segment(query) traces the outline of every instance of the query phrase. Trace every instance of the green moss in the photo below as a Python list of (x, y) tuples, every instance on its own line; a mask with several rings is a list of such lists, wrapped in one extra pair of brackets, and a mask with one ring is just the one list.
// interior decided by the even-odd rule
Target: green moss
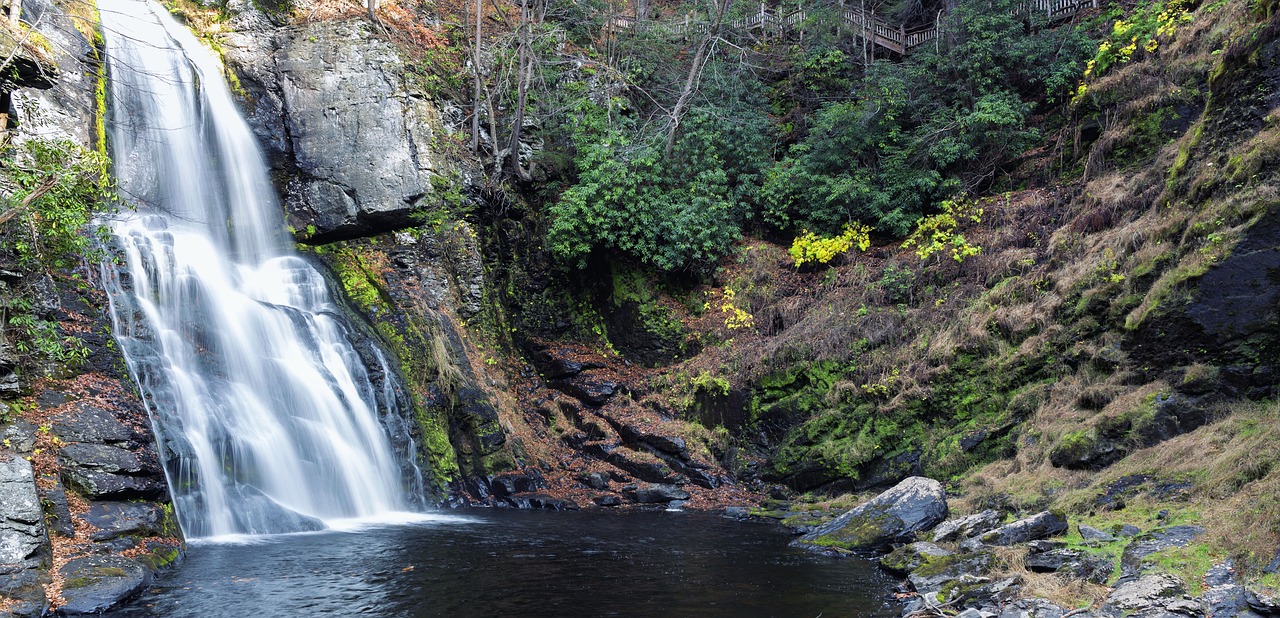
[(827, 534), (804, 542), (816, 546), (839, 548), (852, 550), (872, 547), (885, 541), (884, 532), (897, 517), (887, 511), (888, 506), (870, 508), (852, 518), (843, 526)]

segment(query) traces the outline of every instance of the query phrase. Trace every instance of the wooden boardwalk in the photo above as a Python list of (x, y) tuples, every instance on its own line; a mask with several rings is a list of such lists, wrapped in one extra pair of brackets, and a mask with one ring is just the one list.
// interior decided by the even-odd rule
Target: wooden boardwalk
[[(845, 7), (840, 14), (842, 28), (884, 49), (900, 55), (937, 40), (943, 35), (941, 15), (934, 25), (907, 30), (902, 24), (895, 24), (856, 8)], [(761, 4), (758, 12), (724, 24), (723, 28), (730, 31), (747, 32), (757, 31), (766, 34), (779, 34), (797, 29), (808, 19), (808, 13), (802, 9), (783, 14)], [(682, 22), (673, 20), (652, 20), (638, 21), (634, 16), (616, 16), (608, 24), (614, 29), (628, 29), (659, 33), (674, 37), (708, 34), (712, 24), (687, 18)], [(1018, 5), (1018, 13), (1024, 15), (1043, 15), (1050, 23), (1070, 18), (1087, 9), (1098, 7), (1098, 0), (1029, 0)]]

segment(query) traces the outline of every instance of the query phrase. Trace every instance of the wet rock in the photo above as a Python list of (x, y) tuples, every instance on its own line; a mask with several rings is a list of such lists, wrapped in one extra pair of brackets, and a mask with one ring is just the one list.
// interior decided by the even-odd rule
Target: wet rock
[(146, 502), (95, 502), (90, 505), (88, 512), (82, 516), (85, 521), (100, 530), (91, 534), (90, 538), (95, 541), (107, 541), (123, 535), (160, 536), (165, 515), (162, 507), (158, 504)]
[(948, 520), (940, 524), (934, 529), (933, 536), (934, 542), (958, 542), (991, 530), (998, 526), (1002, 518), (999, 512), (992, 510), (986, 510), (978, 513)]
[(686, 500), (690, 498), (690, 494), (677, 486), (668, 484), (655, 484), (651, 483), (637, 487), (626, 495), (637, 503), (663, 503), (678, 500)]
[(578, 480), (590, 488), (598, 490), (605, 490), (609, 488), (610, 479), (608, 474), (603, 472), (592, 472), (592, 473), (581, 475)]
[(643, 442), (650, 445), (659, 450), (672, 455), (683, 456), (687, 456), (687, 445), (683, 438), (652, 433), (646, 433), (640, 432), (638, 436), (639, 441)]
[(38, 497), (33, 470), (29, 462), (11, 453), (0, 452), (0, 565), (11, 565), (34, 566), (33, 562), (45, 541), (45, 531), (41, 506)]
[(162, 477), (153, 475), (143, 476), (135, 476), (124, 474), (118, 474), (87, 468), (72, 467), (62, 469), (64, 482), (79, 490), (92, 500), (115, 500), (136, 498), (145, 499), (160, 499), (166, 495), (167, 487)]
[(53, 433), (65, 442), (73, 442), (108, 445), (119, 445), (127, 443), (133, 439), (135, 432), (119, 421), (111, 411), (98, 407), (86, 402), (79, 403), (73, 412), (59, 416), (52, 423)]
[(556, 498), (546, 494), (535, 493), (505, 497), (504, 501), (517, 509), (533, 510), (540, 509), (560, 511), (571, 510), (579, 510), (579, 506), (570, 499)]
[(71, 616), (102, 613), (138, 595), (150, 583), (150, 573), (148, 569), (134, 560), (117, 556), (92, 556), (73, 560), (59, 570), (64, 582), (62, 594), (67, 603), (59, 609), (63, 614)]
[(64, 467), (78, 467), (114, 473), (136, 474), (141, 472), (145, 469), (136, 454), (121, 448), (99, 444), (72, 443), (59, 450), (60, 462)]
[(593, 502), (597, 505), (603, 507), (613, 507), (620, 506), (622, 503), (621, 499), (615, 495), (609, 494), (607, 495), (601, 495), (593, 497)]
[(722, 515), (727, 518), (739, 520), (746, 520), (751, 518), (749, 509), (742, 507), (726, 507), (723, 512)]
[(931, 557), (939, 557), (950, 556), (953, 552), (948, 551), (932, 543), (924, 542), (916, 542), (900, 546), (880, 559), (880, 566), (887, 571), (898, 576), (902, 576), (917, 569)]
[(1060, 534), (1069, 529), (1065, 516), (1048, 511), (1045, 511), (1023, 519), (1005, 525), (971, 539), (961, 544), (962, 549), (974, 550), (983, 544), (1005, 546), (1026, 542)]
[(821, 547), (836, 547), (844, 549), (880, 549), (894, 542), (910, 539), (918, 532), (928, 530), (945, 520), (948, 510), (944, 488), (938, 481), (921, 477), (910, 477), (892, 488), (798, 539), (799, 544)]
[(31, 453), (34, 448), (36, 440), (36, 426), (27, 421), (19, 419), (11, 424), (0, 437), (0, 441), (8, 444), (10, 448), (18, 453), (26, 454)]
[(40, 618), (47, 615), (48, 602), (43, 592), (50, 579), (46, 572), (33, 569), (11, 568), (0, 568), (0, 596), (7, 604), (0, 615), (6, 618)]
[(545, 489), (545, 482), (539, 477), (534, 477), (528, 474), (512, 472), (495, 476), (490, 479), (490, 487), (493, 495), (500, 498), (522, 493), (528, 493), (541, 489)]
[[(670, 484), (681, 481), (680, 476), (665, 462), (646, 452), (637, 451), (626, 447), (616, 447), (608, 451), (600, 457), (610, 464), (632, 475), (641, 480), (653, 483), (661, 483)], [(588, 448), (588, 452), (595, 450)]]
[(60, 482), (54, 487), (47, 489), (40, 489), (40, 499), (45, 508), (46, 524), (51, 532), (69, 538), (74, 536), (74, 524), (64, 489)]
[[(241, 505), (231, 513), (235, 521), (235, 527), (250, 534), (277, 534), (281, 533), (324, 530), (326, 526), (323, 522), (315, 518), (300, 514), (282, 506), (253, 487), (241, 485), (228, 488), (228, 502)], [(180, 509), (183, 504), (174, 505)], [(197, 508), (194, 503), (190, 508)]]
[(1144, 568), (1143, 562), (1146, 557), (1161, 551), (1177, 547), (1185, 547), (1205, 531), (1200, 526), (1182, 525), (1152, 531), (1135, 537), (1125, 549), (1121, 556), (1122, 578), (1132, 578), (1140, 575)]
[(584, 404), (595, 407), (600, 407), (606, 404), (619, 390), (619, 385), (615, 382), (605, 379), (579, 375), (568, 379), (555, 381), (550, 386), (580, 401)]

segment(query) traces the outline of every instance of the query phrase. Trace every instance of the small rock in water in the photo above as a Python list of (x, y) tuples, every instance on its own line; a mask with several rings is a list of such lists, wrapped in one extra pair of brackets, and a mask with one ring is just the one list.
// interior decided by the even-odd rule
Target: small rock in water
[(603, 507), (611, 507), (620, 506), (622, 503), (621, 499), (615, 495), (601, 495), (593, 498), (593, 502), (597, 505)]

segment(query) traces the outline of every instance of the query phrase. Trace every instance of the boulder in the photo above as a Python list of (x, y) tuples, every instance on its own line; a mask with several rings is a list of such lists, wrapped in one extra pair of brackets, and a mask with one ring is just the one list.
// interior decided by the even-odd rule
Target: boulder
[(32, 562), (45, 542), (45, 531), (41, 506), (38, 496), (33, 469), (28, 461), (12, 454), (0, 453), (0, 565), (10, 565), (33, 566)]
[(639, 486), (627, 494), (637, 503), (664, 503), (679, 500), (686, 500), (690, 498), (690, 493), (674, 485), (649, 483)]
[(592, 377), (588, 375), (579, 375), (568, 379), (553, 381), (550, 386), (576, 399), (589, 406), (600, 407), (607, 403), (616, 393), (620, 388), (617, 383), (606, 379)]
[(579, 510), (579, 506), (571, 500), (567, 499), (555, 498), (546, 494), (536, 493), (511, 496), (502, 499), (515, 508), (529, 510), (543, 509), (560, 511), (565, 510)]
[(1066, 614), (1066, 610), (1044, 599), (1023, 599), (1011, 603), (1005, 606), (998, 618), (1062, 618)]
[(1186, 597), (1184, 586), (1178, 578), (1171, 575), (1161, 573), (1148, 575), (1118, 585), (1107, 598), (1102, 611), (1118, 612), (1123, 615), (1154, 616), (1180, 615), (1195, 616), (1203, 615), (1198, 605)]
[(148, 569), (136, 561), (118, 556), (92, 556), (73, 560), (59, 570), (63, 580), (62, 596), (67, 602), (60, 609), (61, 614), (70, 616), (102, 613), (136, 596), (150, 583), (150, 573)]
[(158, 504), (146, 502), (94, 502), (82, 517), (85, 521), (98, 529), (89, 536), (93, 541), (106, 541), (125, 535), (148, 536), (159, 536), (162, 532), (165, 517), (163, 508)]
[(578, 480), (588, 487), (598, 490), (607, 490), (609, 487), (610, 479), (608, 474), (603, 472), (593, 472), (579, 476)]
[(618, 496), (609, 494), (594, 496), (593, 501), (597, 506), (606, 507), (614, 507), (619, 506), (623, 503)]
[(1048, 511), (1044, 511), (1023, 519), (1010, 523), (968, 540), (961, 544), (962, 549), (973, 550), (984, 544), (990, 545), (1005, 546), (1017, 544), (1061, 534), (1069, 528), (1065, 516)]
[(944, 520), (948, 513), (945, 491), (939, 482), (922, 477), (909, 477), (894, 487), (801, 537), (796, 543), (816, 547), (833, 547), (850, 550), (874, 550), (881, 549), (892, 543), (910, 539), (918, 532), (929, 530)]
[(999, 526), (1002, 518), (999, 512), (992, 510), (986, 510), (978, 513), (948, 520), (940, 524), (934, 529), (933, 536), (934, 542), (959, 542), (991, 530)]
[[(986, 576), (991, 571), (994, 560), (992, 554), (985, 552), (927, 557), (923, 563), (907, 576), (907, 580), (929, 606), (945, 603), (955, 598), (955, 592), (962, 588), (971, 588), (990, 583), (990, 579)], [(944, 589), (949, 592), (945, 595), (939, 595)]]
[(1079, 524), (1078, 529), (1081, 536), (1086, 542), (1095, 543), (1106, 543), (1115, 541), (1116, 537), (1101, 530), (1084, 524)]
[(930, 558), (950, 556), (953, 552), (948, 551), (932, 543), (924, 542), (916, 542), (900, 546), (880, 559), (880, 566), (885, 570), (895, 575), (904, 576), (910, 572), (916, 570)]

